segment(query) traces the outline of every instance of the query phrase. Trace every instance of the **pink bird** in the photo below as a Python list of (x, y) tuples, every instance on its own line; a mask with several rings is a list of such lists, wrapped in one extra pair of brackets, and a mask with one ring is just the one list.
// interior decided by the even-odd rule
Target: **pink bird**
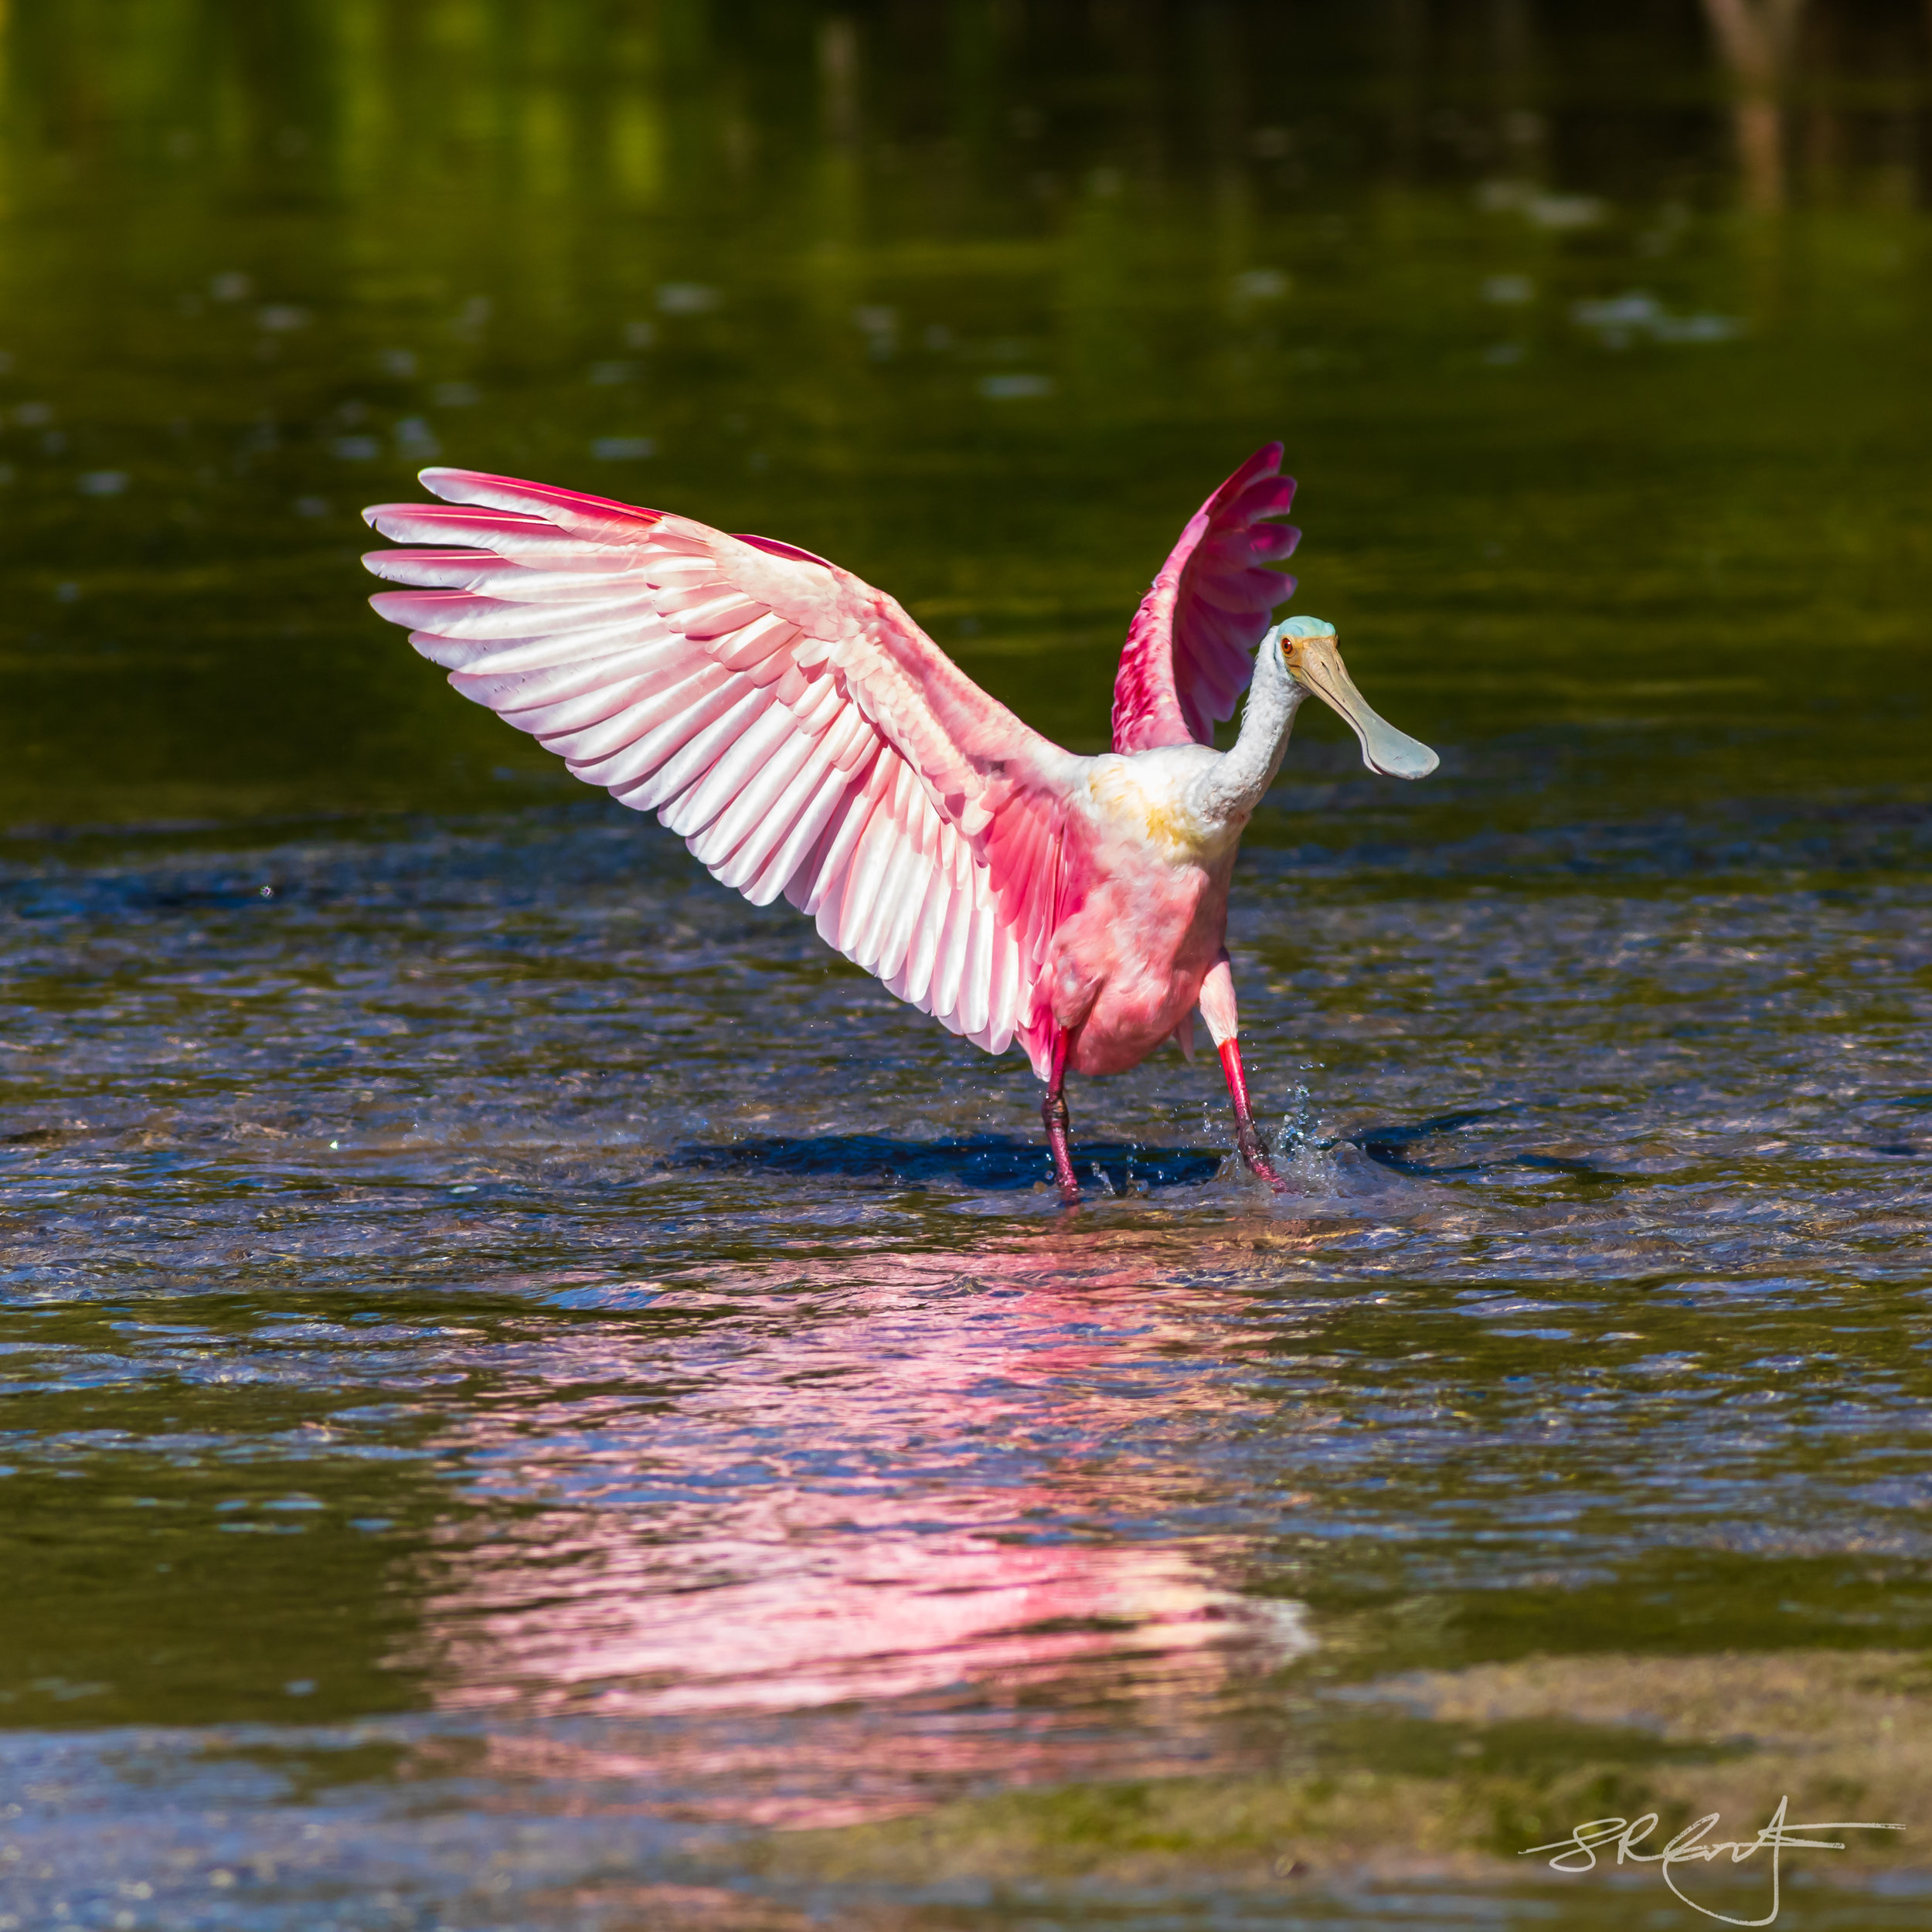
[[(1370, 770), (1414, 779), (1436, 767), (1435, 753), (1380, 719), (1354, 687), (1328, 624), (1304, 617), (1269, 624), (1296, 580), (1267, 566), (1291, 552), (1300, 532), (1281, 522), (1294, 491), (1273, 443), (1235, 472), (1192, 518), (1131, 623), (1114, 690), (1112, 752), (1089, 757), (1066, 753), (974, 685), (891, 597), (814, 554), (767, 537), (727, 535), (689, 519), (532, 483), (441, 467), (420, 474), (441, 503), (376, 505), (364, 515), (383, 536), (419, 548), (371, 553), (368, 568), (409, 588), (371, 599), (460, 691), (563, 757), (573, 774), (659, 818), (716, 878), (760, 906), (784, 895), (833, 947), (905, 1000), (995, 1055), (1019, 1040), (1046, 1087), (1042, 1111), (1062, 1198), (1077, 1201), (1063, 1077), (1125, 1071), (1172, 1038), (1190, 1060), (1197, 1003), (1223, 1064), (1246, 1165), (1282, 1192), (1252, 1113), (1239, 1046), (1235, 988), (1224, 942), (1229, 886), (1240, 836), (1278, 769), (1299, 704), (1313, 691), (1352, 725)], [(1249, 690), (1236, 743), (1220, 753), (1211, 738)]]

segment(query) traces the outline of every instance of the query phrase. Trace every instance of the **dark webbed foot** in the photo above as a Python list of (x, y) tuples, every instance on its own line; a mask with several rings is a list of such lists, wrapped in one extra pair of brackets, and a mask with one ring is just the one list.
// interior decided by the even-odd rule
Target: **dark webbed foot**
[(1267, 1142), (1251, 1116), (1236, 1114), (1236, 1144), (1244, 1164), (1252, 1173), (1267, 1182), (1275, 1193), (1286, 1193), (1287, 1187), (1272, 1167)]

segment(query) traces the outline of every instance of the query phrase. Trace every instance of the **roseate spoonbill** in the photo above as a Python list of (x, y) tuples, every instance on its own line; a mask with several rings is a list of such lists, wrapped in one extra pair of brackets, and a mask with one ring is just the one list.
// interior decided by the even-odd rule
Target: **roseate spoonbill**
[[(1370, 770), (1413, 779), (1435, 768), (1435, 753), (1379, 718), (1354, 687), (1328, 624), (1304, 617), (1268, 624), (1296, 580), (1267, 566), (1292, 551), (1300, 532), (1281, 522), (1294, 491), (1272, 443), (1229, 478), (1189, 522), (1131, 623), (1114, 691), (1112, 753), (1077, 757), (1053, 744), (971, 682), (891, 597), (811, 553), (762, 536), (727, 535), (683, 516), (492, 475), (436, 467), (420, 478), (443, 502), (376, 505), (363, 514), (382, 535), (417, 548), (371, 553), (368, 568), (410, 588), (371, 599), (460, 691), (563, 756), (573, 773), (640, 811), (653, 809), (716, 877), (760, 905), (785, 895), (830, 944), (904, 999), (994, 1054), (1020, 1040), (1047, 1089), (1041, 1108), (1062, 1197), (1077, 1200), (1063, 1076), (1125, 1071), (1172, 1037), (1190, 1059), (1197, 1003), (1223, 1061), (1247, 1166), (1282, 1192), (1252, 1112), (1238, 1043), (1236, 998), (1224, 940), (1229, 884), (1240, 836), (1279, 767), (1299, 704), (1312, 691), (1352, 725)], [(1249, 690), (1236, 743), (1219, 753), (1211, 737)]]

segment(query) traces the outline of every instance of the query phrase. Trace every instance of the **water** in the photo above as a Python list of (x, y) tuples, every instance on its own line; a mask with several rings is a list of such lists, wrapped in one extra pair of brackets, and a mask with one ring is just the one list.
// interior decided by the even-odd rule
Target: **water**
[[(1927, 1817), (1932, 967), (1925, 690), (1928, 247), (1917, 14), (1817, 6), (1774, 169), (1685, 6), (1629, 25), (1498, 6), (1286, 17), (1265, 8), (768, 11), (741, 33), (696, 9), (289, 7), (268, 24), (184, 5), (9, 17), (0, 377), (11, 542), (0, 778), (0, 1927), (185, 1928), (1691, 1925), (1654, 1869), (1563, 1878), (1514, 1855), (1594, 1815), (1847, 1818), (1904, 1822), (1903, 1844), (1787, 1855), (1783, 1923), (1836, 1929), (1923, 1923)], [(1071, 1094), (1086, 1206), (1056, 1207), (1024, 1063), (974, 1053), (820, 949), (804, 922), (715, 888), (668, 835), (577, 787), (440, 682), (364, 609), (354, 512), (437, 456), (670, 505), (832, 554), (895, 592), (978, 679), (1069, 746), (1097, 749), (1124, 619), (1189, 510), (1250, 448), (1280, 434), (1302, 484), (1300, 607), (1332, 620), (1370, 701), (1444, 753), (1425, 784), (1373, 779), (1337, 723), (1308, 713), (1243, 855), (1231, 934), (1250, 1064), (1293, 1192), (1275, 1202), (1236, 1174), (1219, 1078), (1173, 1056)], [(1761, 1860), (1740, 1889), (1694, 1869), (1697, 1896), (1762, 1913)]]

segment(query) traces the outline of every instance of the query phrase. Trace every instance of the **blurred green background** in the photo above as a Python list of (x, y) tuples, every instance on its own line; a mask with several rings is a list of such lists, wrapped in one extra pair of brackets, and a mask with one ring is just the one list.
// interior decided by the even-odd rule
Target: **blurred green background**
[(361, 504), (413, 492), (413, 470), (437, 460), (542, 478), (803, 543), (891, 589), (975, 675), (1069, 745), (1097, 748), (1124, 621), (1188, 512), (1253, 447), (1280, 436), (1301, 486), (1301, 607), (1335, 621), (1364, 689), (1393, 718), (1451, 752), (1448, 776), (1501, 769), (1526, 740), (1549, 754), (1520, 799), (1440, 792), (1492, 816), (1549, 810), (1551, 786), (1598, 819), (1732, 794), (1923, 798), (1932, 447), (1932, 14), (1920, 0), (1374, 0), (1358, 5), (1017, 0), (831, 5), (682, 0), (48, 0), (6, 12), (0, 169), (0, 462), (8, 549), (0, 630), (0, 829), (503, 804), (568, 784), (533, 747), (456, 700), (362, 605)]

